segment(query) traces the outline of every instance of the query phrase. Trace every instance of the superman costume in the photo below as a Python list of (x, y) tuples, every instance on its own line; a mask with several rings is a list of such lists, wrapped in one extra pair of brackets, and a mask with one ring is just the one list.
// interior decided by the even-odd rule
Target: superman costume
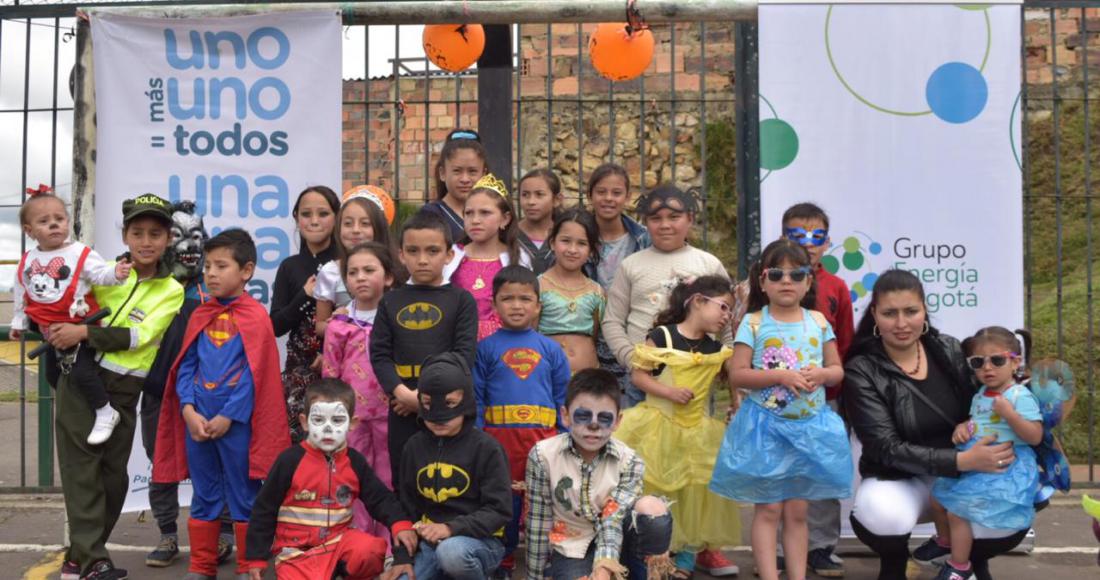
[[(352, 528), (353, 504), (359, 498), (373, 519), (385, 524), (393, 535), (412, 528), (412, 524), (397, 498), (376, 475), (362, 454), (345, 446), (329, 456), (306, 441), (284, 451), (277, 459), (255, 501), (248, 531), (246, 555), (250, 568), (264, 568), (269, 557), (276, 554), (276, 576), (283, 580), (307, 580), (332, 578), (338, 567), (348, 579), (373, 578), (382, 572), (387, 546), (385, 540)], [(401, 544), (394, 542), (394, 564), (412, 563), (412, 557)]]
[[(216, 576), (217, 537), (220, 529), (219, 517), (226, 503), (233, 519), (238, 545), (244, 545), (247, 523), (261, 481), (280, 452), (291, 444), (283, 419), (285, 412), (279, 368), (279, 356), (270, 319), (262, 306), (247, 293), (234, 299), (220, 299), (207, 302), (197, 308), (189, 321), (180, 356), (170, 372), (162, 405), (154, 459), (153, 481), (159, 483), (177, 482), (191, 475), (194, 490), (189, 525), (192, 548), (191, 572)], [(229, 430), (220, 438), (199, 442), (193, 441), (179, 412), (188, 403), (208, 421), (219, 414), (232, 420)], [(244, 556), (238, 553), (238, 573), (247, 572)]]
[[(535, 443), (566, 430), (557, 411), (565, 405), (566, 388), (571, 375), (568, 359), (558, 343), (531, 329), (518, 331), (502, 328), (479, 343), (474, 371), (475, 394), (478, 410), (477, 425), (501, 443), (509, 460), (511, 482), (524, 482), (527, 457)], [(522, 513), (522, 493), (515, 493), (513, 499), (513, 517), (505, 531), (505, 547), (510, 554), (518, 543), (519, 524)]]

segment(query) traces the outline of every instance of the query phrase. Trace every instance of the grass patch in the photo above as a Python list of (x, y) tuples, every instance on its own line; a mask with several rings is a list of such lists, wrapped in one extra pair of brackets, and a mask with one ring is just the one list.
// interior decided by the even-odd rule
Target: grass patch
[[(0, 392), (0, 403), (18, 403), (20, 399), (18, 391), (7, 391), (3, 392)], [(37, 404), (39, 399), (37, 392), (28, 392), (26, 395), (26, 399), (28, 403)]]

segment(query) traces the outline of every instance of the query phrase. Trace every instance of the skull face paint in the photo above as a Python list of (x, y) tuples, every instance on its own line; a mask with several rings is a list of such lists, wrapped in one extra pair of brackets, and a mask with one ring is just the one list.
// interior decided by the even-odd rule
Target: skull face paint
[(308, 417), (308, 440), (310, 444), (326, 453), (330, 453), (343, 447), (346, 443), (347, 435), (350, 424), (350, 415), (344, 403), (337, 401), (315, 401), (310, 407)]
[(173, 208), (171, 234), (171, 241), (169, 247), (173, 276), (184, 285), (201, 277), (202, 269), (203, 244), (209, 238), (205, 229), (202, 217), (196, 214), (194, 204), (186, 201), (178, 204)]
[(569, 429), (574, 445), (583, 452), (596, 453), (608, 443), (614, 430), (618, 427), (619, 417), (619, 408), (615, 401), (609, 397), (598, 397), (588, 393), (579, 393), (573, 400), (565, 411), (564, 421)]

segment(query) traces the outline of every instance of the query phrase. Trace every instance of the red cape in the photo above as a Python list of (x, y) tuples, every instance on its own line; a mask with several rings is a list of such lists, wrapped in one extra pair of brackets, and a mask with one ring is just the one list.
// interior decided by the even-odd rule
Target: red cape
[(255, 390), (251, 423), (252, 432), (249, 448), (249, 478), (254, 479), (265, 479), (270, 468), (280, 452), (291, 446), (280, 366), (280, 357), (269, 315), (260, 303), (246, 293), (228, 305), (223, 305), (216, 300), (207, 301), (196, 309), (189, 320), (180, 352), (170, 371), (161, 406), (154, 454), (153, 481), (159, 483), (180, 482), (188, 477), (187, 457), (184, 438), (190, 436), (182, 417), (176, 386), (178, 368), (183, 357), (202, 331), (221, 313), (229, 311), (234, 317), (242, 339), (247, 360), (253, 376)]

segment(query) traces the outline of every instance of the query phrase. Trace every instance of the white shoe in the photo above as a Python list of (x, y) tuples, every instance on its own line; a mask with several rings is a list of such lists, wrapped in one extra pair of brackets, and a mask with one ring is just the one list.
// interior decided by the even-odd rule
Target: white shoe
[(117, 410), (110, 408), (110, 413), (106, 414), (96, 413), (96, 418), (93, 427), (86, 440), (89, 445), (99, 445), (107, 441), (120, 421), (120, 415)]

